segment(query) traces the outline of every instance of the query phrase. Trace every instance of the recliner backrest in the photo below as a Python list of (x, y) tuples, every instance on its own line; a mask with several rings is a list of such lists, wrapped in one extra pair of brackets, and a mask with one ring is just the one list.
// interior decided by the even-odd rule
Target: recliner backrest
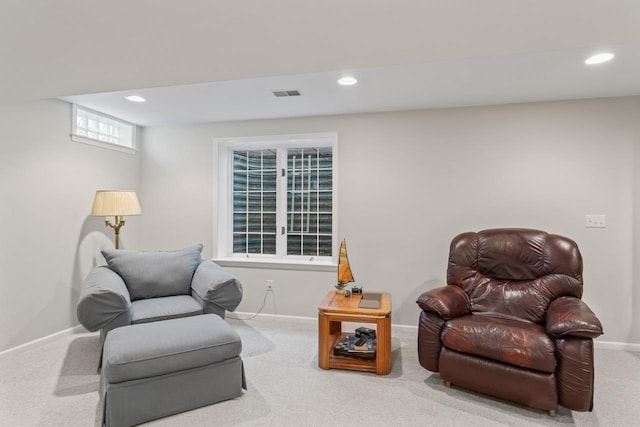
[(531, 229), (506, 228), (464, 233), (455, 237), (451, 242), (447, 275), (447, 284), (461, 287), (470, 297), (472, 312), (477, 314), (484, 313), (530, 321), (538, 324), (543, 323), (549, 303), (560, 296), (573, 296), (582, 298), (582, 258), (576, 243), (572, 240), (565, 237)]

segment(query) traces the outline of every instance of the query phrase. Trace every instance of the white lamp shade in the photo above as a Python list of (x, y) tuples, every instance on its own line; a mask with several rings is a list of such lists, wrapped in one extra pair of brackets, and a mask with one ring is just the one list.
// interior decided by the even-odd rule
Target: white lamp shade
[(120, 216), (141, 215), (141, 209), (136, 195), (134, 191), (124, 191), (98, 190), (95, 195), (92, 208), (91, 215), (96, 216)]

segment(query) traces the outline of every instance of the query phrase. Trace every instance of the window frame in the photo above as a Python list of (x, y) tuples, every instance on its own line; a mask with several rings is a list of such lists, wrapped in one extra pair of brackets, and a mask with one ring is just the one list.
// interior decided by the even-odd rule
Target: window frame
[[(71, 132), (70, 136), (73, 141), (107, 149), (113, 150), (130, 154), (137, 154), (137, 146), (138, 126), (135, 124), (101, 112), (82, 106), (72, 104), (71, 127)], [(77, 132), (77, 120), (78, 110), (82, 110), (89, 113), (103, 118), (109, 121), (113, 121), (123, 126), (130, 127), (131, 129), (131, 145), (124, 145), (80, 135)]]
[[(337, 154), (338, 140), (336, 132), (325, 132), (321, 133), (218, 138), (214, 139), (214, 172), (214, 195), (213, 224), (214, 260), (224, 266), (237, 267), (278, 268), (325, 271), (333, 271), (337, 265), (338, 256), (337, 201), (337, 172), (338, 158)], [(278, 175), (276, 190), (278, 196), (276, 221), (278, 230), (283, 226), (287, 227), (287, 176), (281, 176), (281, 169), (287, 169), (286, 148), (332, 146), (332, 255), (325, 257), (313, 257), (301, 255), (287, 255), (281, 242), (287, 238), (287, 233), (277, 235), (276, 255), (256, 254), (233, 254), (233, 150), (271, 149), (284, 150), (284, 156), (279, 154), (276, 167)]]

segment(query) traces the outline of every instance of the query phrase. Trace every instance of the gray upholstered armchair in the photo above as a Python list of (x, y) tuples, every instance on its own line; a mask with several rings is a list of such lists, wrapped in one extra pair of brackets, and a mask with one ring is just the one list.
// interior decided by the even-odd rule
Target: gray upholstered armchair
[(89, 331), (101, 330), (101, 338), (103, 342), (108, 331), (121, 326), (210, 313), (225, 317), (225, 311), (234, 311), (241, 301), (243, 289), (239, 280), (209, 260), (202, 260), (201, 255), (202, 245), (198, 244), (179, 251), (155, 252), (142, 252), (126, 250), (106, 250), (102, 251), (108, 265), (93, 268), (84, 282), (82, 291), (77, 307), (77, 319)]

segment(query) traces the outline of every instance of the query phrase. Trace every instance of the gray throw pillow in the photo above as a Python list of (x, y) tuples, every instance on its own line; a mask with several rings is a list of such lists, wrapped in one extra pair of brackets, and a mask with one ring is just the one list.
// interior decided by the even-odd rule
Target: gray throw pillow
[(111, 269), (121, 276), (130, 294), (131, 300), (177, 295), (190, 294), (191, 282), (195, 271), (201, 260), (202, 243), (177, 251), (165, 251), (151, 252), (124, 250), (103, 250), (102, 253)]

